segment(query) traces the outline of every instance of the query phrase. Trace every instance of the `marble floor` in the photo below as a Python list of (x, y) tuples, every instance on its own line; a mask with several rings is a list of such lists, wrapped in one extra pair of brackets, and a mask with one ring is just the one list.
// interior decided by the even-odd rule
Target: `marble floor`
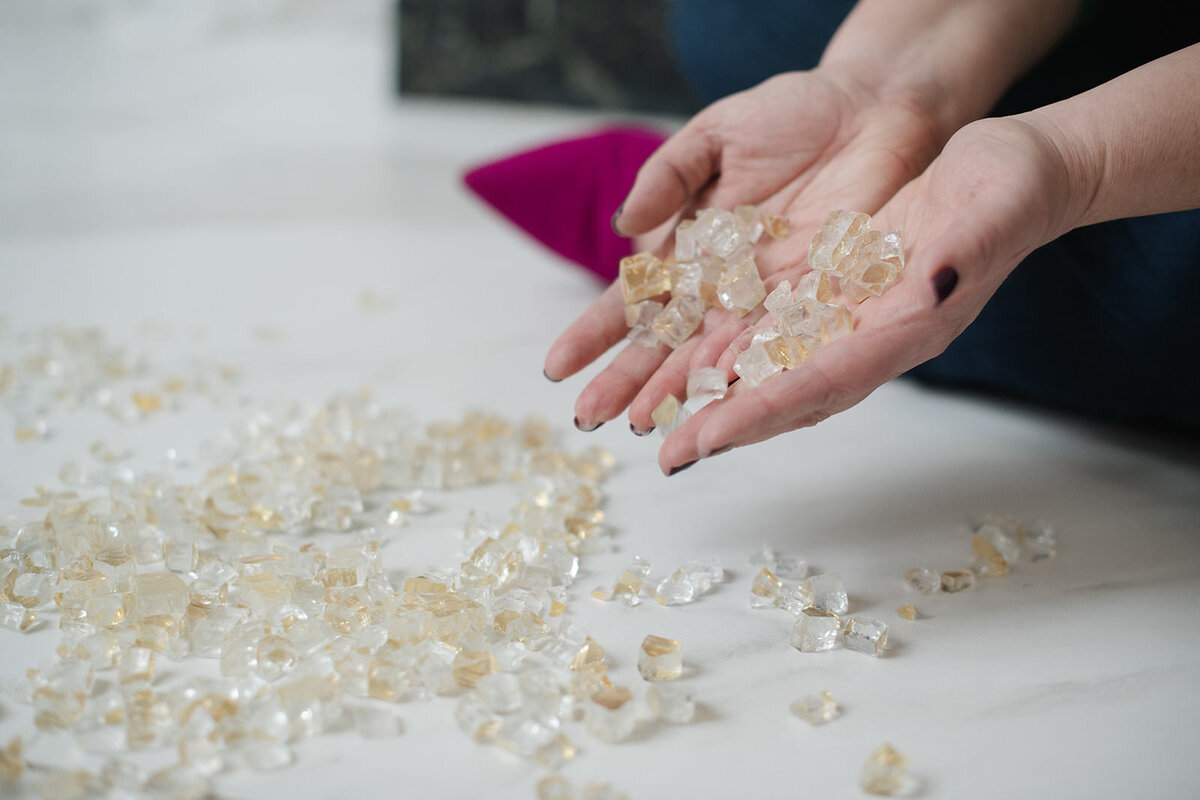
[[(1200, 797), (1200, 774), (1190, 760), (1200, 740), (1200, 456), (1195, 448), (1090, 426), (1034, 410), (893, 383), (827, 423), (663, 477), (655, 465), (656, 438), (635, 439), (621, 420), (586, 435), (571, 427), (572, 403), (583, 378), (550, 385), (540, 374), (546, 345), (599, 291), (593, 280), (518, 235), (461, 189), (458, 175), (479, 160), (597, 124), (605, 118), (574, 111), (391, 99), (385, 4), (363, 1), (334, 12), (305, 3), (221, 4), (199, 19), (171, 4), (8, 3), (0, 12), (0, 311), (10, 332), (88, 323), (167, 370), (198, 357), (240, 366), (243, 406), (198, 404), (131, 426), (92, 412), (52, 412), (50, 440), (17, 444), (0, 408), (0, 525), (36, 485), (56, 485), (58, 469), (97, 439), (129, 444), (139, 467), (154, 467), (168, 447), (198, 459), (202, 445), (249, 411), (278, 400), (313, 402), (369, 384), (378, 398), (429, 419), (472, 406), (548, 416), (569, 448), (601, 444), (620, 460), (607, 510), (618, 548), (586, 559), (567, 613), (608, 649), (615, 679), (637, 685), (636, 646), (648, 632), (678, 638), (703, 713), (692, 726), (643, 726), (632, 741), (608, 745), (572, 728), (581, 752), (563, 771), (574, 780), (607, 779), (633, 797), (860, 796), (856, 777), (867, 754), (886, 740), (909, 756), (922, 798)], [(402, 704), (403, 736), (379, 741), (344, 733), (298, 742), (295, 765), (276, 773), (222, 773), (214, 783), (219, 797), (530, 797), (544, 769), (468, 740), (454, 726), (450, 699)], [(749, 608), (750, 556), (764, 541), (845, 578), (853, 613), (882, 618), (891, 626), (889, 653), (877, 660), (844, 650), (808, 655), (791, 648), (787, 613)], [(912, 565), (951, 569), (970, 557), (964, 518), (984, 508), (1055, 522), (1060, 554), (959, 594), (923, 598), (906, 591), (901, 576)], [(697, 556), (720, 556), (730, 579), (693, 606), (624, 608), (590, 599), (586, 590), (613, 577), (635, 553), (664, 571)], [(384, 552), (390, 570), (457, 563), (465, 501), (447, 493), (441, 515), (397, 533)], [(51, 658), (58, 632), (51, 624), (24, 636), (0, 630), (0, 680)], [(792, 699), (828, 688), (843, 705), (842, 717), (817, 729), (789, 715)], [(33, 729), (30, 710), (0, 695), (0, 741)], [(66, 737), (44, 737), (34, 747), (50, 761), (91, 766)], [(907, 600), (921, 611), (913, 623), (894, 613)]]

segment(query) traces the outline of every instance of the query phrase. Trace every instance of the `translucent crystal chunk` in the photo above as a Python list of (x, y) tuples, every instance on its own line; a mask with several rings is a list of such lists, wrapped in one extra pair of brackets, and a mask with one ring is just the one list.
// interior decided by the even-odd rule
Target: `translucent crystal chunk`
[(808, 565), (806, 560), (802, 558), (794, 556), (784, 556), (780, 555), (775, 558), (774, 563), (774, 569), (777, 575), (782, 578), (795, 579), (802, 579), (806, 577), (808, 569)]
[(941, 576), (941, 586), (944, 591), (949, 592), (956, 592), (964, 590), (973, 586), (975, 577), (973, 573), (969, 570), (957, 570), (951, 571), (943, 572)]
[(517, 710), (523, 701), (518, 677), (512, 674), (500, 672), (493, 672), (481, 677), (475, 685), (481, 701), (492, 711), (498, 713), (510, 713)]
[(634, 606), (640, 604), (639, 596), (644, 585), (644, 578), (639, 572), (626, 570), (619, 575), (612, 589), (611, 598), (620, 600), (628, 606)]
[(154, 772), (148, 777), (144, 787), (149, 796), (157, 798), (171, 798), (171, 800), (202, 800), (210, 795), (210, 785), (209, 778), (188, 765), (175, 765)]
[(799, 337), (781, 335), (765, 343), (764, 347), (770, 359), (784, 369), (793, 369), (798, 366), (809, 357), (810, 351)]
[(649, 634), (644, 640), (639, 651), (638, 669), (643, 679), (651, 682), (675, 680), (682, 674), (681, 648), (678, 641)]
[(694, 229), (695, 220), (684, 220), (679, 223), (675, 231), (675, 239), (674, 256), (677, 262), (690, 262), (694, 261), (702, 256), (700, 245), (696, 237)]
[(907, 773), (908, 759), (886, 743), (870, 754), (863, 768), (860, 778), (860, 787), (869, 794), (891, 796), (906, 794), (910, 791), (911, 783)]
[(794, 701), (790, 706), (791, 712), (798, 717), (815, 726), (823, 724), (831, 720), (837, 715), (838, 707), (830, 691), (822, 691), (818, 694), (804, 696)]
[(588, 731), (597, 738), (610, 742), (618, 742), (628, 738), (636, 725), (636, 707), (632, 700), (632, 693), (627, 687), (607, 687), (591, 695), (586, 706), (586, 718)]
[(685, 422), (690, 417), (690, 413), (678, 400), (674, 395), (667, 394), (654, 410), (651, 415), (655, 428), (664, 438)]
[(774, 607), (777, 599), (783, 587), (782, 581), (769, 569), (764, 567), (756, 575), (752, 583), (750, 595), (751, 608)]
[(923, 594), (933, 594), (941, 590), (941, 576), (932, 570), (923, 567), (919, 567), (908, 570), (905, 575), (905, 582), (908, 587)]
[(735, 373), (750, 386), (757, 386), (767, 379), (781, 372), (783, 367), (772, 359), (766, 348), (762, 345), (752, 345), (737, 356), (733, 368)]
[(462, 649), (455, 657), (452, 666), (452, 674), (456, 683), (461, 687), (474, 688), (479, 680), (497, 668), (495, 657), (491, 652)]
[(502, 723), (500, 718), (485, 705), (477, 696), (467, 695), (460, 699), (454, 714), (455, 720), (461, 730), (476, 742), (487, 742), (493, 740), (499, 732)]
[(887, 624), (877, 619), (854, 617), (847, 622), (843, 631), (843, 642), (846, 648), (878, 657), (886, 647), (888, 629)]
[(773, 316), (783, 309), (794, 303), (793, 294), (791, 283), (787, 280), (782, 280), (771, 292), (767, 294), (763, 301), (764, 308)]
[(777, 560), (777, 554), (768, 544), (764, 543), (760, 550), (751, 555), (748, 561), (749, 564), (756, 566), (765, 566), (771, 569), (775, 568)]
[(695, 237), (702, 251), (728, 260), (732, 255), (750, 244), (749, 238), (732, 212), (709, 208), (703, 211), (698, 215), (690, 231)]
[(118, 670), (119, 680), (122, 685), (134, 683), (149, 683), (153, 681), (155, 670), (155, 651), (142, 647), (128, 647), (122, 653)]
[[(1027, 534), (1022, 524), (1017, 531), (1011, 532), (996, 524), (988, 524), (981, 527), (976, 531), (975, 538), (984, 540), (999, 555), (1008, 563), (1014, 563), (1020, 558), (1020, 537)], [(976, 556), (980, 552), (976, 550)]]
[(848, 609), (848, 597), (841, 579), (837, 574), (826, 573), (809, 578), (807, 582), (813, 598), (813, 604), (815, 608), (837, 614), (844, 614)]
[(761, 212), (761, 220), (766, 233), (773, 239), (780, 240), (786, 239), (790, 234), (790, 222), (788, 218), (765, 212)]
[(163, 615), (179, 618), (186, 609), (189, 602), (189, 594), (186, 585), (181, 578), (171, 573), (145, 573), (134, 576), (133, 589), (134, 605), (138, 616), (142, 618), (150, 616)]
[(899, 231), (893, 231), (886, 234), (876, 231), (868, 231), (861, 235), (841, 265), (841, 289), (844, 296), (853, 302), (861, 302), (870, 296), (879, 296), (898, 280), (903, 264), (903, 254)]
[(167, 569), (173, 572), (190, 572), (196, 568), (198, 557), (198, 549), (195, 541), (187, 540), (173, 537), (165, 539), (163, 543), (164, 563)]
[(644, 347), (656, 347), (659, 342), (659, 337), (653, 326), (655, 321), (663, 310), (665, 304), (652, 300), (646, 300), (626, 307), (626, 322), (630, 329), (627, 338), (632, 344)]
[(917, 613), (915, 607), (911, 604), (906, 604), (897, 608), (898, 615), (907, 620), (915, 620)]
[(42, 572), (27, 572), (17, 576), (13, 582), (10, 595), (13, 599), (28, 608), (35, 608), (51, 601), (52, 589), (50, 574)]
[(811, 300), (823, 303), (829, 303), (834, 294), (832, 281), (828, 272), (813, 270), (800, 277), (792, 292), (793, 302), (799, 302), (803, 300)]
[(700, 262), (690, 261), (688, 262), (678, 262), (670, 265), (672, 280), (671, 292), (672, 296), (680, 295), (689, 297), (700, 298), (702, 281), (704, 274), (704, 270)]
[(682, 344), (701, 324), (705, 310), (703, 301), (698, 297), (692, 297), (684, 295), (677, 295), (672, 298), (654, 320), (652, 328), (662, 343), (673, 349)]
[(689, 372), (687, 378), (686, 398), (688, 402), (704, 402), (723, 398), (728, 390), (727, 373), (722, 369), (714, 367), (702, 367)]
[(972, 538), (972, 546), (975, 558), (972, 564), (972, 570), (978, 574), (983, 576), (1000, 578), (1009, 576), (1009, 569), (1008, 562), (1000, 552), (988, 539), (976, 533)]
[(664, 580), (660, 582), (656, 590), (656, 600), (665, 605), (673, 605), (693, 602), (697, 597), (709, 591), (712, 585), (723, 580), (724, 572), (719, 560), (715, 558), (690, 560)]
[(656, 600), (664, 605), (674, 605), (690, 603), (696, 599), (698, 593), (696, 584), (680, 569), (660, 582), (655, 591)]
[(628, 305), (652, 298), (669, 291), (671, 287), (671, 278), (667, 265), (649, 253), (639, 253), (622, 259), (619, 266), (619, 280), (626, 305)]
[(870, 217), (866, 214), (841, 210), (834, 210), (828, 215), (820, 228), (811, 241), (808, 254), (809, 265), (815, 270), (828, 271), (837, 271), (841, 262), (850, 251), (858, 238), (870, 228)]
[(687, 573), (708, 582), (702, 586), (702, 591), (707, 591), (711, 584), (722, 582), (725, 578), (725, 572), (720, 559), (713, 556), (688, 560), (681, 568)]
[(818, 652), (833, 649), (836, 645), (840, 629), (840, 618), (834, 613), (813, 608), (802, 609), (797, 618), (792, 639), (792, 645), (803, 652)]
[(813, 598), (809, 588), (805, 583), (795, 584), (784, 581), (775, 599), (776, 606), (793, 614), (799, 614), (803, 610), (813, 605)]
[(819, 335), (819, 339), (823, 344), (835, 341), (853, 332), (854, 326), (853, 319), (848, 309), (841, 305), (820, 303), (815, 306), (815, 318)]
[(756, 207), (743, 205), (733, 208), (733, 214), (738, 224), (742, 229), (751, 244), (757, 243), (766, 229), (763, 222), (763, 216)]
[(13, 631), (26, 632), (38, 623), (39, 615), (37, 611), (16, 602), (0, 602), (0, 627)]
[(765, 289), (752, 255), (751, 256), (743, 260), (728, 266), (717, 285), (717, 296), (719, 301), (725, 308), (735, 312), (738, 316), (743, 316), (763, 301), (766, 295)]
[(654, 718), (674, 724), (688, 724), (694, 719), (696, 706), (694, 695), (686, 686), (673, 683), (656, 683), (648, 688), (646, 695), (647, 707)]
[(1030, 559), (1034, 561), (1056, 556), (1057, 536), (1054, 526), (1045, 520), (1036, 520), (1027, 527), (1025, 546)]

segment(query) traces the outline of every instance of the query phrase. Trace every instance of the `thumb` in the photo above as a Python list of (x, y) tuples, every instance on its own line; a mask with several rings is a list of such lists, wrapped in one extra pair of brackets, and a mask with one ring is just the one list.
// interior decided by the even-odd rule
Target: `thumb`
[(694, 119), (660, 146), (639, 170), (634, 185), (625, 201), (613, 216), (613, 229), (621, 235), (632, 236), (645, 234), (668, 220), (718, 173), (721, 147), (699, 118)]

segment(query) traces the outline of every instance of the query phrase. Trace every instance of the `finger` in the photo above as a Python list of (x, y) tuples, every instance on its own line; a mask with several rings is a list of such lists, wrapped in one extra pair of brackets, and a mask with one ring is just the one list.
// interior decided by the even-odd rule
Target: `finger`
[(704, 187), (719, 170), (720, 145), (709, 131), (701, 116), (694, 119), (664, 143), (639, 169), (633, 188), (613, 220), (613, 226), (621, 235), (630, 236), (644, 234), (671, 218), (694, 195)]
[[(709, 418), (717, 412), (727, 400), (719, 400), (710, 403), (699, 410), (668, 436), (661, 446), (658, 459), (660, 468), (665, 475), (672, 475), (682, 467), (692, 464), (702, 457), (697, 449), (697, 434), (705, 425)], [(739, 384), (735, 383), (730, 388), (735, 394)]]
[(627, 327), (624, 316), (624, 300), (619, 284), (615, 283), (608, 287), (596, 301), (558, 337), (549, 350), (544, 363), (544, 372), (547, 378), (553, 381), (559, 381), (574, 374), (592, 362), (627, 335)]
[(659, 344), (654, 347), (645, 347), (631, 344), (621, 351), (606, 368), (594, 377), (582, 391), (576, 401), (575, 408), (576, 426), (583, 430), (591, 430), (621, 414), (649, 379), (667, 358), (671, 351), (665, 345)]
[[(725, 370), (733, 375), (733, 366), (737, 356), (749, 346), (755, 333), (773, 327), (773, 320), (763, 306), (759, 305), (741, 319), (742, 325), (717, 352), (706, 353), (712, 360), (712, 365)], [(804, 268), (792, 268), (764, 278), (764, 282), (768, 295), (781, 282), (786, 279), (794, 283), (808, 270)]]
[[(669, 393), (682, 401), (686, 400), (687, 376), (691, 370), (714, 365), (718, 356), (746, 325), (742, 320), (718, 309), (711, 309), (706, 317), (704, 326), (712, 329), (701, 335), (694, 335), (673, 351), (647, 381), (630, 404), (629, 416), (631, 427), (637, 432), (651, 430), (654, 426), (651, 414)], [(727, 380), (734, 376), (727, 372)]]
[[(749, 387), (724, 400), (695, 434), (694, 452), (701, 457), (760, 441), (790, 430), (810, 426), (854, 405), (870, 394), (873, 389), (911, 366), (913, 344), (910, 338), (885, 329), (870, 329), (858, 331), (817, 351), (801, 366), (770, 378), (757, 387)], [(677, 458), (690, 454), (685, 447), (683, 453), (665, 452), (659, 460), (669, 469)]]

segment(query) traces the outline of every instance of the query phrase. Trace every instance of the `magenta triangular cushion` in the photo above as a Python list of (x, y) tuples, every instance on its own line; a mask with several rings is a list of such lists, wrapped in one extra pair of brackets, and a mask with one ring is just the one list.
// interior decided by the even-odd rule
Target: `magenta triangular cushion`
[(464, 183), (481, 198), (531, 236), (560, 255), (583, 266), (607, 282), (616, 277), (619, 259), (631, 253), (631, 242), (614, 234), (609, 223), (612, 215), (631, 189), (638, 169), (666, 138), (661, 132), (643, 128), (624, 126), (607, 128), (578, 137), (551, 143), (473, 168), (464, 175)]

